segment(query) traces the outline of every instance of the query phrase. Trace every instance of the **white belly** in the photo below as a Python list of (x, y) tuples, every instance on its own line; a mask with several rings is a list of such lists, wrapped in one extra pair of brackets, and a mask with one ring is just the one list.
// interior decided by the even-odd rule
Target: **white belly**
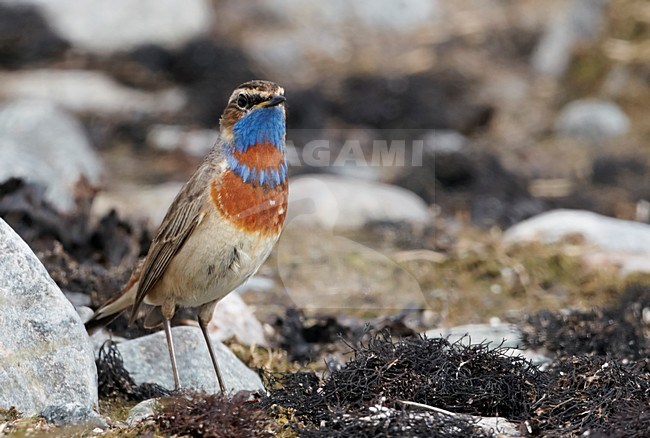
[(277, 237), (268, 237), (255, 233), (245, 233), (215, 215), (208, 215), (195, 230), (193, 234), (170, 263), (161, 280), (148, 295), (148, 303), (159, 305), (162, 297), (172, 295), (179, 306), (186, 307), (195, 307), (222, 298), (243, 283), (258, 270), (270, 253)]

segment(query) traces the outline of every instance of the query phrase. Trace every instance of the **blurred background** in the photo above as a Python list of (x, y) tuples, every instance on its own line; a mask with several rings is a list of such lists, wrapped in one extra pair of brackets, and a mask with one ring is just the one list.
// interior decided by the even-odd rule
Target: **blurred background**
[[(650, 271), (649, 254), (632, 243), (648, 242), (646, 229), (636, 238), (636, 226), (650, 221), (650, 3), (643, 0), (454, 0), (372, 0), (313, 2), (302, 0), (95, 0), (1, 0), (0, 9), (0, 182), (16, 176), (45, 186), (43, 197), (58, 211), (71, 216), (79, 211), (81, 194), (93, 200), (83, 207), (96, 223), (114, 210), (123, 221), (145, 224), (142, 236), (126, 226), (122, 229), (146, 243), (173, 198), (217, 138), (219, 117), (233, 88), (250, 79), (269, 79), (286, 88), (292, 188), (291, 220), (277, 250), (249, 288), (247, 302), (272, 312), (292, 304), (302, 308), (349, 310), (364, 317), (407, 308), (430, 309), (419, 322), (426, 326), (502, 318), (511, 310), (591, 304), (610, 298), (621, 273)], [(601, 216), (543, 215), (544, 224), (504, 235), (510, 227), (558, 208), (584, 210), (623, 220), (613, 232)], [(121, 281), (139, 252), (127, 245), (114, 256), (96, 256), (93, 260)], [(370, 161), (376, 141), (401, 141), (404, 160), (382, 165)], [(115, 292), (116, 280), (76, 287), (98, 301)], [(304, 151), (313, 140), (324, 140), (332, 158), (315, 164)], [(63, 247), (72, 255), (98, 251), (97, 237)], [(533, 246), (566, 238), (569, 246)], [(4, 217), (17, 206), (4, 197)], [(588, 221), (592, 234), (579, 238)], [(339, 153), (354, 159), (336, 161)], [(78, 252), (86, 243), (96, 249)]]

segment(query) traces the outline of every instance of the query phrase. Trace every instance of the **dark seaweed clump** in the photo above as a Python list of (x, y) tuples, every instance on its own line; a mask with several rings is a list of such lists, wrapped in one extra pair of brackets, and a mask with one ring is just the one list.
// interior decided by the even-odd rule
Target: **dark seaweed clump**
[[(300, 373), (269, 376), (268, 383), (272, 390), (268, 403), (290, 409), (299, 421), (298, 432), (306, 436), (427, 436), (481, 436), (485, 434), (467, 414), (479, 416), (500, 416), (515, 420), (526, 420), (532, 413), (533, 403), (540, 398), (547, 381), (547, 375), (522, 358), (504, 355), (504, 349), (490, 350), (483, 344), (469, 346), (439, 338), (432, 339), (416, 336), (394, 342), (385, 331), (371, 337), (367, 342), (354, 348), (354, 358), (341, 369), (333, 372), (322, 382), (313, 373)], [(412, 402), (449, 411), (447, 414), (415, 406), (403, 402)]]
[(143, 383), (138, 386), (123, 365), (123, 360), (115, 342), (109, 340), (104, 343), (100, 349), (96, 363), (98, 374), (98, 388), (100, 397), (109, 398), (121, 398), (132, 401), (141, 401), (156, 397), (167, 396), (172, 392), (157, 384), (151, 383)]

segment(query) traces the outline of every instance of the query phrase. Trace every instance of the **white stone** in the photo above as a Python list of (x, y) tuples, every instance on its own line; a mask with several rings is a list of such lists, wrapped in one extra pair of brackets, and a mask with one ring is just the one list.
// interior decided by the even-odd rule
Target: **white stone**
[(445, 337), (451, 342), (460, 342), (466, 345), (475, 344), (488, 343), (491, 350), (500, 346), (507, 348), (520, 348), (523, 344), (521, 331), (513, 324), (508, 324), (501, 323), (497, 324), (470, 324), (446, 328), (439, 328), (428, 330), (425, 334), (428, 338)]
[(432, 218), (425, 202), (415, 194), (403, 188), (375, 182), (370, 182), (348, 177), (329, 175), (308, 175), (290, 179), (288, 221), (307, 226), (320, 226), (327, 229), (352, 229), (359, 228), (369, 221), (405, 221), (424, 224), (432, 222)]
[[(160, 331), (150, 335), (116, 344), (121, 354), (125, 368), (137, 384), (148, 383), (156, 383), (168, 389), (174, 389), (174, 383), (164, 331)], [(220, 391), (216, 375), (201, 330), (197, 327), (184, 327), (172, 328), (173, 338), (181, 384), (183, 388), (206, 391), (208, 393), (216, 393)], [(264, 391), (264, 387), (258, 375), (243, 364), (229, 349), (216, 339), (212, 339), (213, 344), (227, 391), (235, 393), (241, 390), (256, 391)]]
[(176, 48), (193, 38), (208, 33), (212, 24), (213, 12), (209, 0), (86, 0), (3, 0), (4, 3), (32, 4), (37, 6), (57, 33), (77, 47), (90, 51), (104, 53), (130, 49), (147, 44), (155, 44), (170, 48)]
[(210, 333), (213, 338), (220, 341), (224, 341), (234, 337), (241, 343), (248, 345), (252, 345), (267, 346), (268, 345), (262, 325), (238, 293), (234, 292), (228, 295), (218, 302), (208, 327)]
[(433, 338), (442, 337), (446, 338), (452, 343), (458, 342), (464, 345), (487, 344), (488, 349), (493, 350), (499, 348), (503, 348), (502, 353), (506, 356), (520, 357), (530, 361), (537, 366), (543, 369), (547, 367), (551, 363), (551, 359), (538, 351), (526, 349), (524, 345), (522, 332), (516, 325), (498, 322), (499, 323), (481, 324), (470, 324), (457, 326), (449, 328), (438, 328), (429, 330), (424, 334), (429, 338)]
[(458, 132), (453, 130), (435, 130), (425, 135), (424, 139), (425, 152), (429, 154), (449, 154), (466, 152), (467, 148), (468, 140), (465, 136)]
[(546, 212), (516, 224), (505, 232), (503, 237), (506, 244), (534, 241), (549, 243), (557, 242), (570, 235), (581, 235), (588, 242), (608, 251), (650, 254), (650, 225), (637, 222), (612, 218), (588, 211), (560, 209)]
[(566, 105), (561, 111), (556, 121), (555, 127), (556, 131), (566, 135), (582, 138), (587, 140), (598, 141), (626, 134), (629, 130), (630, 126), (630, 120), (617, 104), (612, 102), (593, 99), (582, 99), (573, 101)]
[(620, 274), (624, 276), (633, 273), (650, 273), (650, 253), (644, 253), (618, 252), (600, 251), (590, 253), (583, 256), (584, 261), (589, 265), (598, 268), (608, 266), (612, 266), (618, 268)]
[(173, 151), (180, 150), (190, 155), (197, 157), (204, 157), (208, 153), (218, 140), (220, 135), (218, 130), (202, 129), (194, 129), (182, 126), (174, 125), (154, 125), (147, 134), (147, 142), (159, 150), (168, 151)]
[(64, 110), (46, 101), (20, 100), (0, 105), (0, 173), (0, 181), (13, 177), (20, 177), (32, 182), (40, 183), (46, 187), (45, 198), (60, 210), (69, 211), (74, 207), (75, 186), (82, 176), (93, 185), (99, 184), (101, 177), (101, 161), (91, 145), (80, 122)]
[[(0, 402), (0, 408), (7, 409), (14, 406), (25, 416), (51, 412), (59, 422), (91, 420), (98, 401), (97, 386), (97, 375), (93, 351), (82, 323), (73, 306), (65, 297), (28, 246), (4, 221), (0, 218), (0, 300), (2, 307), (0, 314)], [(75, 418), (65, 418), (68, 414)]]
[(150, 114), (173, 113), (179, 111), (186, 105), (187, 97), (181, 90), (173, 88), (154, 92), (147, 92), (133, 89), (119, 84), (104, 73), (95, 71), (42, 69), (36, 70), (0, 73), (0, 95), (6, 99), (27, 98), (49, 100), (73, 112), (82, 113), (94, 113), (119, 117), (124, 117), (132, 113), (143, 113)]
[(125, 423), (132, 427), (146, 418), (154, 415), (159, 407), (158, 399), (149, 399), (143, 401), (139, 403), (129, 410), (129, 413)]

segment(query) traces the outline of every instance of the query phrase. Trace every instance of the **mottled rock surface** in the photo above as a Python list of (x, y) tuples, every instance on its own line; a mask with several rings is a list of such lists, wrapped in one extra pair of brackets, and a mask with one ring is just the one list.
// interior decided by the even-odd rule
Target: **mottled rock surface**
[[(27, 245), (4, 221), (0, 219), (0, 301), (2, 308), (0, 317), (0, 408), (7, 409), (14, 406), (25, 415), (33, 415), (45, 412), (56, 412), (57, 422), (79, 422), (92, 415), (92, 410), (97, 404), (97, 377), (93, 351), (79, 316)], [(68, 417), (65, 412), (74, 413), (74, 417)]]
[(63, 405), (49, 406), (40, 414), (50, 423), (58, 425), (74, 424), (72, 425), (84, 424), (104, 428), (108, 427), (108, 425), (104, 419), (94, 410), (87, 406), (83, 406), (77, 403), (68, 403)]
[(137, 423), (146, 418), (155, 414), (156, 409), (158, 406), (158, 399), (149, 399), (143, 401), (139, 403), (129, 410), (129, 414), (126, 420), (126, 423), (131, 426), (133, 426)]

